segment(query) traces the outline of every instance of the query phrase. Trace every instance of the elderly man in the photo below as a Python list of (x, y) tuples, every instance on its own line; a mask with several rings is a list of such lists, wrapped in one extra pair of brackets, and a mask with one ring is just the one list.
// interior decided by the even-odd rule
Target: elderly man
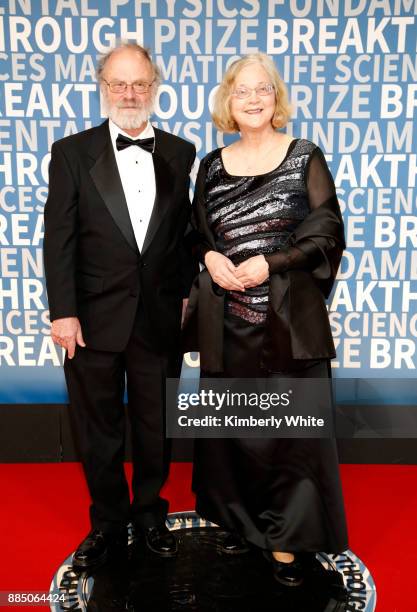
[[(152, 127), (149, 121), (160, 79), (158, 70), (145, 49), (135, 44), (123, 43), (102, 57), (98, 69), (98, 78), (109, 119), (99, 126), (65, 138), (53, 144), (51, 156), (49, 194), (45, 209), (44, 257), (53, 339), (67, 350), (64, 367), (71, 407), (92, 504), (90, 510), (92, 530), (75, 551), (73, 565), (80, 570), (90, 569), (105, 560), (111, 551), (127, 545), (127, 523), (132, 522), (136, 531), (156, 554), (170, 556), (176, 555), (176, 541), (165, 525), (168, 503), (159, 495), (169, 470), (169, 447), (164, 435), (164, 378), (179, 376), (179, 341), (183, 298), (187, 296), (193, 272), (184, 247), (184, 235), (190, 214), (189, 173), (195, 157), (195, 146), (179, 138)], [(133, 456), (132, 504), (124, 471), (125, 414), (123, 401), (126, 381)]]

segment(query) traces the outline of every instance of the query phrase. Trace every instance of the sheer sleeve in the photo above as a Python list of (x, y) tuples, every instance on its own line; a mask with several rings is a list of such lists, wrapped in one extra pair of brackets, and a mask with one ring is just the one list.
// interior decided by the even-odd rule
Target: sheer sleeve
[[(292, 269), (299, 269), (310, 270), (319, 278), (326, 278), (331, 273), (326, 256), (326, 252), (334, 248), (337, 240), (328, 235), (311, 238), (305, 238), (297, 239), (297, 230), (290, 238), (288, 245), (279, 251), (265, 256), (270, 273), (282, 273)], [(304, 179), (307, 191), (310, 209), (313, 212), (325, 204), (335, 210), (341, 221), (340, 209), (338, 204), (334, 182), (326, 161), (320, 148), (316, 147), (309, 159), (306, 167)], [(304, 222), (299, 225), (302, 226)]]
[(308, 194), (310, 209), (313, 210), (319, 207), (325, 202), (331, 198), (336, 197), (336, 192), (334, 182), (323, 153), (320, 148), (317, 147), (310, 157), (305, 170), (305, 181)]
[(193, 228), (190, 237), (193, 255), (200, 263), (204, 264), (204, 258), (207, 252), (214, 249), (212, 244), (208, 241), (207, 236), (210, 234), (207, 222), (206, 209), (204, 198), (206, 179), (206, 171), (203, 159), (200, 164), (196, 180), (193, 200), (192, 205), (191, 223)]

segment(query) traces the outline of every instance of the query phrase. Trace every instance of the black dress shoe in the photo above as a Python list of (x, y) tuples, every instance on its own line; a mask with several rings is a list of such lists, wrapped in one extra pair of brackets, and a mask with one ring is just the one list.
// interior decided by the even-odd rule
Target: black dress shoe
[(273, 573), (274, 578), (281, 584), (288, 586), (298, 586), (302, 584), (304, 577), (303, 569), (301, 563), (295, 558), (291, 563), (287, 563), (276, 560), (271, 551), (264, 550), (263, 553), (267, 560), (272, 563)]
[(126, 550), (127, 544), (127, 530), (125, 529), (115, 533), (107, 533), (94, 528), (80, 544), (73, 555), (72, 564), (73, 569), (80, 571), (84, 571), (92, 569), (99, 566), (106, 561), (110, 551)]
[(228, 531), (221, 541), (220, 546), (221, 553), (233, 555), (248, 553), (249, 549), (246, 540), (237, 534)]
[(175, 557), (177, 553), (178, 549), (177, 541), (175, 537), (168, 529), (165, 525), (155, 527), (138, 529), (138, 535), (143, 534), (145, 538), (146, 544), (149, 549), (156, 554), (163, 557)]

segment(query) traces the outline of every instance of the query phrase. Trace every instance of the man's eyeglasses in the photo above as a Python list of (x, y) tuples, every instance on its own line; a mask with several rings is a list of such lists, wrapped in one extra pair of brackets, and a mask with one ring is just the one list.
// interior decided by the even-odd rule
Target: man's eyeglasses
[(120, 81), (115, 81), (109, 82), (104, 79), (102, 79), (107, 85), (112, 93), (125, 93), (129, 85), (131, 86), (135, 94), (143, 94), (148, 92), (152, 85), (154, 81), (150, 83), (143, 82), (139, 81), (136, 81), (132, 83), (128, 83)]
[(250, 88), (243, 86), (241, 86), (236, 89), (232, 91), (232, 95), (240, 99), (244, 99), (249, 97), (254, 90), (258, 96), (266, 96), (270, 94), (274, 91), (274, 85), (266, 83), (258, 85), (256, 88)]

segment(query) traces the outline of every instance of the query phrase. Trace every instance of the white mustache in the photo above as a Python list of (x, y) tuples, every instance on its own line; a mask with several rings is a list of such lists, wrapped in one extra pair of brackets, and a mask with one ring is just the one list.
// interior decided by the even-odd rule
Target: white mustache
[(117, 103), (116, 106), (117, 108), (122, 109), (128, 108), (141, 109), (143, 108), (143, 105), (140, 103)]

